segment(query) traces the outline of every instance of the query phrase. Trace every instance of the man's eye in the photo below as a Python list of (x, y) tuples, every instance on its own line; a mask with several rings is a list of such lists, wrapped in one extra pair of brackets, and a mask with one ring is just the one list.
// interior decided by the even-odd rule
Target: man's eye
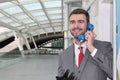
[(70, 21), (71, 24), (75, 23), (75, 21)]
[(83, 23), (84, 21), (83, 20), (79, 20), (79, 23)]

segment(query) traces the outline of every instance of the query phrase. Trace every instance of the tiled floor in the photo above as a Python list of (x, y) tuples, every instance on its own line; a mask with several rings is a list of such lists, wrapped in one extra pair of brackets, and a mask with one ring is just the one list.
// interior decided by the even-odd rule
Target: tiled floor
[(16, 63), (7, 67), (5, 67), (1, 69), (0, 70), (0, 80), (56, 80), (55, 77), (57, 74), (58, 59), (58, 55), (35, 55), (33, 56), (28, 56), (24, 59), (23, 60)]

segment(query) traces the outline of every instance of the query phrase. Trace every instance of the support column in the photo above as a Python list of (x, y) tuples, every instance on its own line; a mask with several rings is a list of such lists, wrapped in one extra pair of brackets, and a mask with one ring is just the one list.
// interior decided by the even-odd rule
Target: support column
[(24, 53), (23, 44), (23, 40), (21, 36), (20, 37), (20, 32), (18, 35), (14, 32), (16, 31), (13, 31), (14, 37), (15, 35), (15, 40), (21, 53), (22, 57), (24, 57)]
[(67, 0), (64, 0), (64, 3), (66, 3), (64, 9), (65, 13), (64, 11), (65, 15), (64, 13), (64, 49), (65, 49), (73, 43), (73, 36), (71, 35), (69, 27), (70, 27), (69, 24), (69, 18), (68, 20), (69, 15), (73, 9), (80, 8), (82, 5), (82, 1), (78, 0), (69, 0), (71, 1)]
[(31, 48), (28, 41), (26, 36), (24, 36), (26, 45), (28, 50), (31, 50)]
[(37, 48), (37, 46), (33, 37), (34, 36), (31, 36), (33, 43), (35, 47), (36, 50)]
[(64, 19), (65, 17), (64, 22), (65, 22), (64, 25), (64, 48), (65, 50), (68, 46), (68, 32), (69, 28), (67, 27), (69, 27), (68, 22), (68, 4), (65, 4), (65, 11), (66, 11), (64, 15)]
[(68, 40), (67, 31), (64, 31), (64, 48), (65, 50), (68, 46)]

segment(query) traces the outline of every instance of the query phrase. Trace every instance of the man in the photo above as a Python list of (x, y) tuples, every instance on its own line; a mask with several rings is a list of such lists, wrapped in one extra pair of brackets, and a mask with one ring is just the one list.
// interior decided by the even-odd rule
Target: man
[[(88, 12), (82, 9), (76, 9), (72, 11), (69, 17), (70, 25), (70, 31), (74, 38), (74, 43), (65, 50), (59, 54), (59, 60), (58, 75), (57, 77), (62, 78), (67, 70), (69, 70), (69, 76), (70, 74), (70, 73), (74, 73), (75, 78), (78, 80), (107, 80), (107, 77), (111, 79), (112, 80), (113, 78), (113, 50), (110, 43), (108, 42), (103, 41), (95, 40), (95, 36), (96, 36), (94, 32), (92, 31), (87, 31), (87, 26), (90, 22), (89, 20), (89, 16)], [(78, 37), (81, 34), (85, 34), (86, 41), (83, 42), (79, 42)], [(82, 51), (83, 55), (81, 63), (79, 63), (79, 59), (78, 61), (80, 51)], [(80, 47), (82, 47), (83, 48), (79, 50)], [(59, 79), (57, 78), (57, 80), (61, 80), (63, 79)]]

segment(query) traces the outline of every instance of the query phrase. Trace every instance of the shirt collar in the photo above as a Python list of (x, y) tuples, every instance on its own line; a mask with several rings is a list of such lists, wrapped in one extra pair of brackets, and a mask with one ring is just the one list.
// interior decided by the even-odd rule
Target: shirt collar
[[(86, 48), (86, 41), (82, 43), (81, 46), (81, 47)], [(74, 42), (75, 46), (76, 47), (80, 47), (80, 45), (79, 45)]]

